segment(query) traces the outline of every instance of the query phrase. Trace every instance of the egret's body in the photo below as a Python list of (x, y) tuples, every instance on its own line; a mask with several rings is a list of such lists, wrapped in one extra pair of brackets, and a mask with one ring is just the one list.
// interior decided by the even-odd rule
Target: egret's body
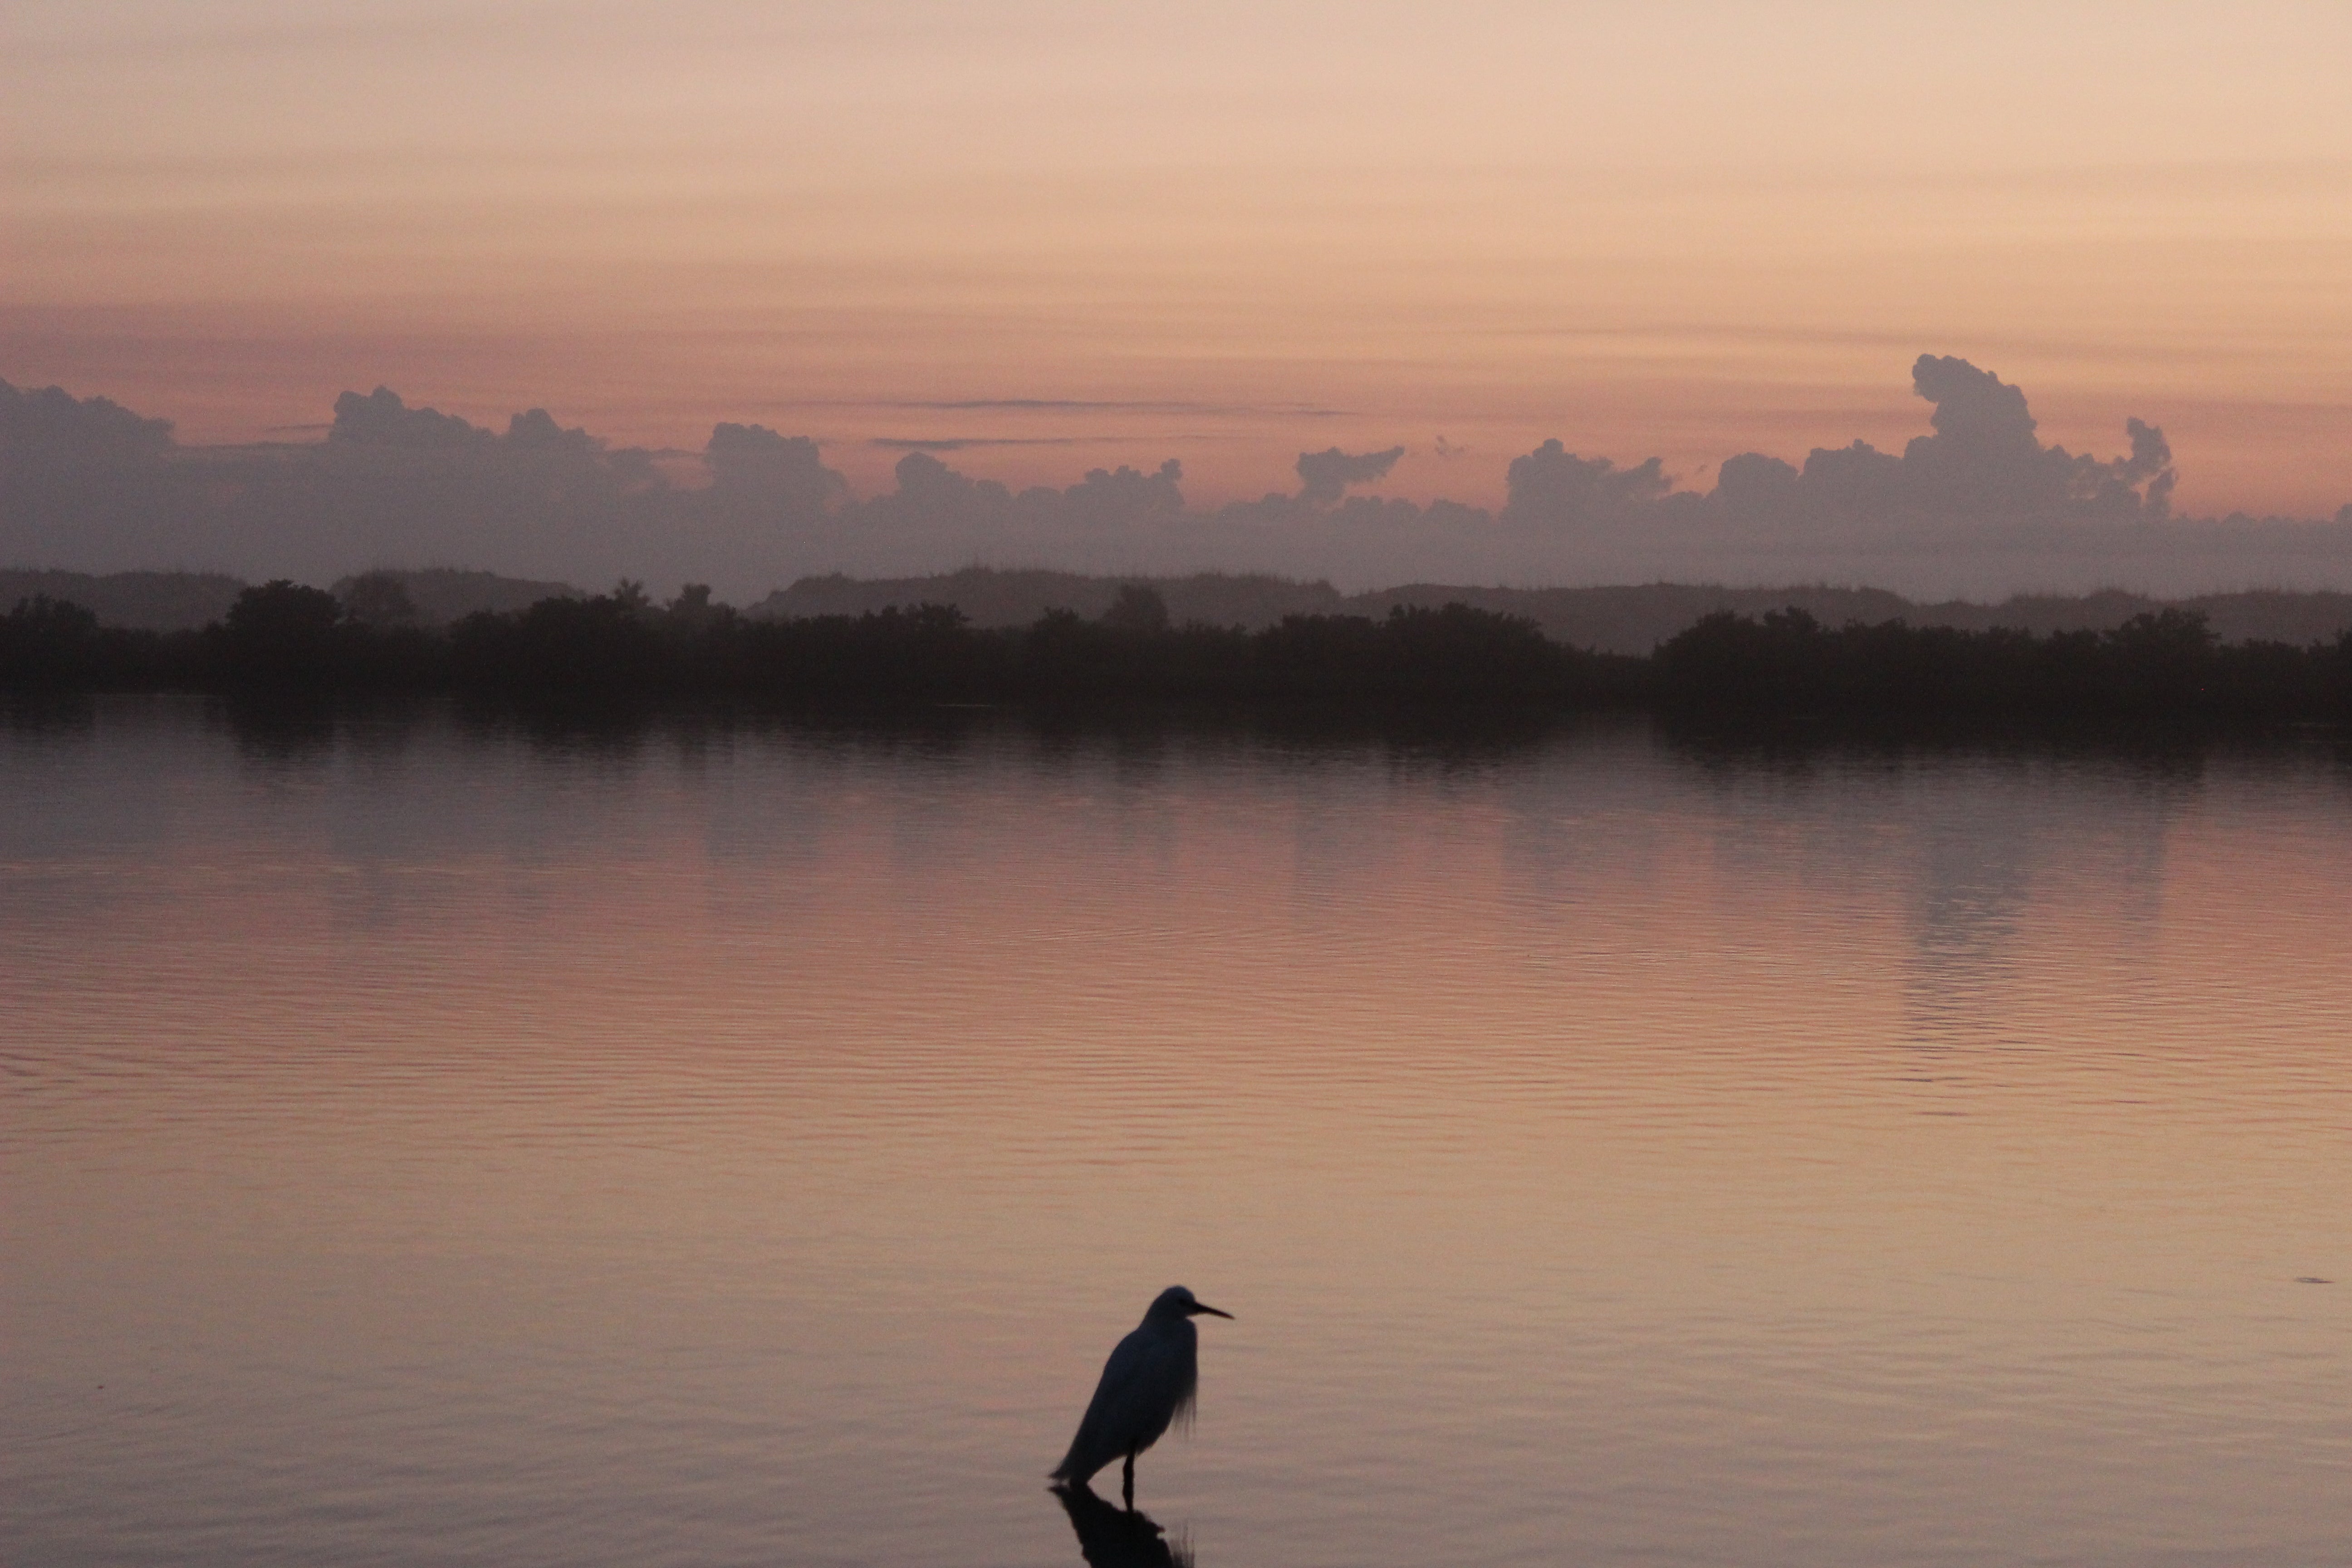
[(1052, 1474), (1058, 1482), (1081, 1487), (1112, 1459), (1124, 1458), (1123, 1484), (1125, 1501), (1132, 1508), (1134, 1458), (1153, 1445), (1192, 1405), (1197, 1384), (1197, 1331), (1190, 1319), (1202, 1313), (1230, 1318), (1230, 1314), (1198, 1302), (1188, 1289), (1179, 1286), (1165, 1290), (1152, 1302), (1140, 1325), (1119, 1342), (1111, 1353), (1066, 1458)]

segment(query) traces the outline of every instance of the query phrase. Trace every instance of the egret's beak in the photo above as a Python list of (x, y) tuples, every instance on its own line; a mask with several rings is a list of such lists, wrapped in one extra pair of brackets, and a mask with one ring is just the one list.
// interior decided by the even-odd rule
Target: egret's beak
[(1194, 1302), (1190, 1310), (1192, 1313), (1213, 1315), (1232, 1321), (1234, 1315), (1205, 1304)]

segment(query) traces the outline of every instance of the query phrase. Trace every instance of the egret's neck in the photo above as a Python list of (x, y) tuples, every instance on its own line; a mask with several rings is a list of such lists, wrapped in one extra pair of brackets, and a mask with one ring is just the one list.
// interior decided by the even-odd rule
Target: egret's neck
[(1152, 1333), (1183, 1342), (1197, 1342), (1197, 1328), (1190, 1317), (1179, 1312), (1148, 1314), (1141, 1326)]

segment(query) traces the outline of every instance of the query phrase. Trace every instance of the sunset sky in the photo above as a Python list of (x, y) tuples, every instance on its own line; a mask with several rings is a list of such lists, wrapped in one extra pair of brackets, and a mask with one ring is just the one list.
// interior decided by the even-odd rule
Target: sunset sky
[(2132, 415), (2165, 427), (2179, 465), (2179, 510), (2333, 515), (2352, 484), (2352, 5), (2315, 4), (1715, 4), (920, 3), (441, 4), (434, 0), (12, 0), (0, 28), (6, 181), (0, 375), (175, 419), (185, 442), (303, 438), (344, 390), (376, 386), (489, 424), (533, 405), (611, 439), (698, 449), (718, 418), (813, 436), (862, 493), (882, 487), (907, 442), (952, 442), (959, 468), (1014, 482), (1066, 482), (1087, 467), (1181, 459), (1187, 497), (1204, 503), (1285, 488), (1302, 448), (1407, 447), (1386, 492), (1494, 503), (1508, 460), (1547, 438), (1706, 482), (1725, 456), (1867, 440), (1895, 449), (1926, 424), (1907, 375), (1920, 352), (1961, 355), (2030, 390), (2044, 439), (2112, 456)]

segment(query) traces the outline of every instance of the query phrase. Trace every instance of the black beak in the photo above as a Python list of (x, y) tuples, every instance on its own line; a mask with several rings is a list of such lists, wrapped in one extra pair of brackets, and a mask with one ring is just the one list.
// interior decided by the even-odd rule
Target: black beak
[(1192, 1314), (1208, 1314), (1233, 1321), (1233, 1315), (1215, 1308), (1195, 1301), (1189, 1310)]

